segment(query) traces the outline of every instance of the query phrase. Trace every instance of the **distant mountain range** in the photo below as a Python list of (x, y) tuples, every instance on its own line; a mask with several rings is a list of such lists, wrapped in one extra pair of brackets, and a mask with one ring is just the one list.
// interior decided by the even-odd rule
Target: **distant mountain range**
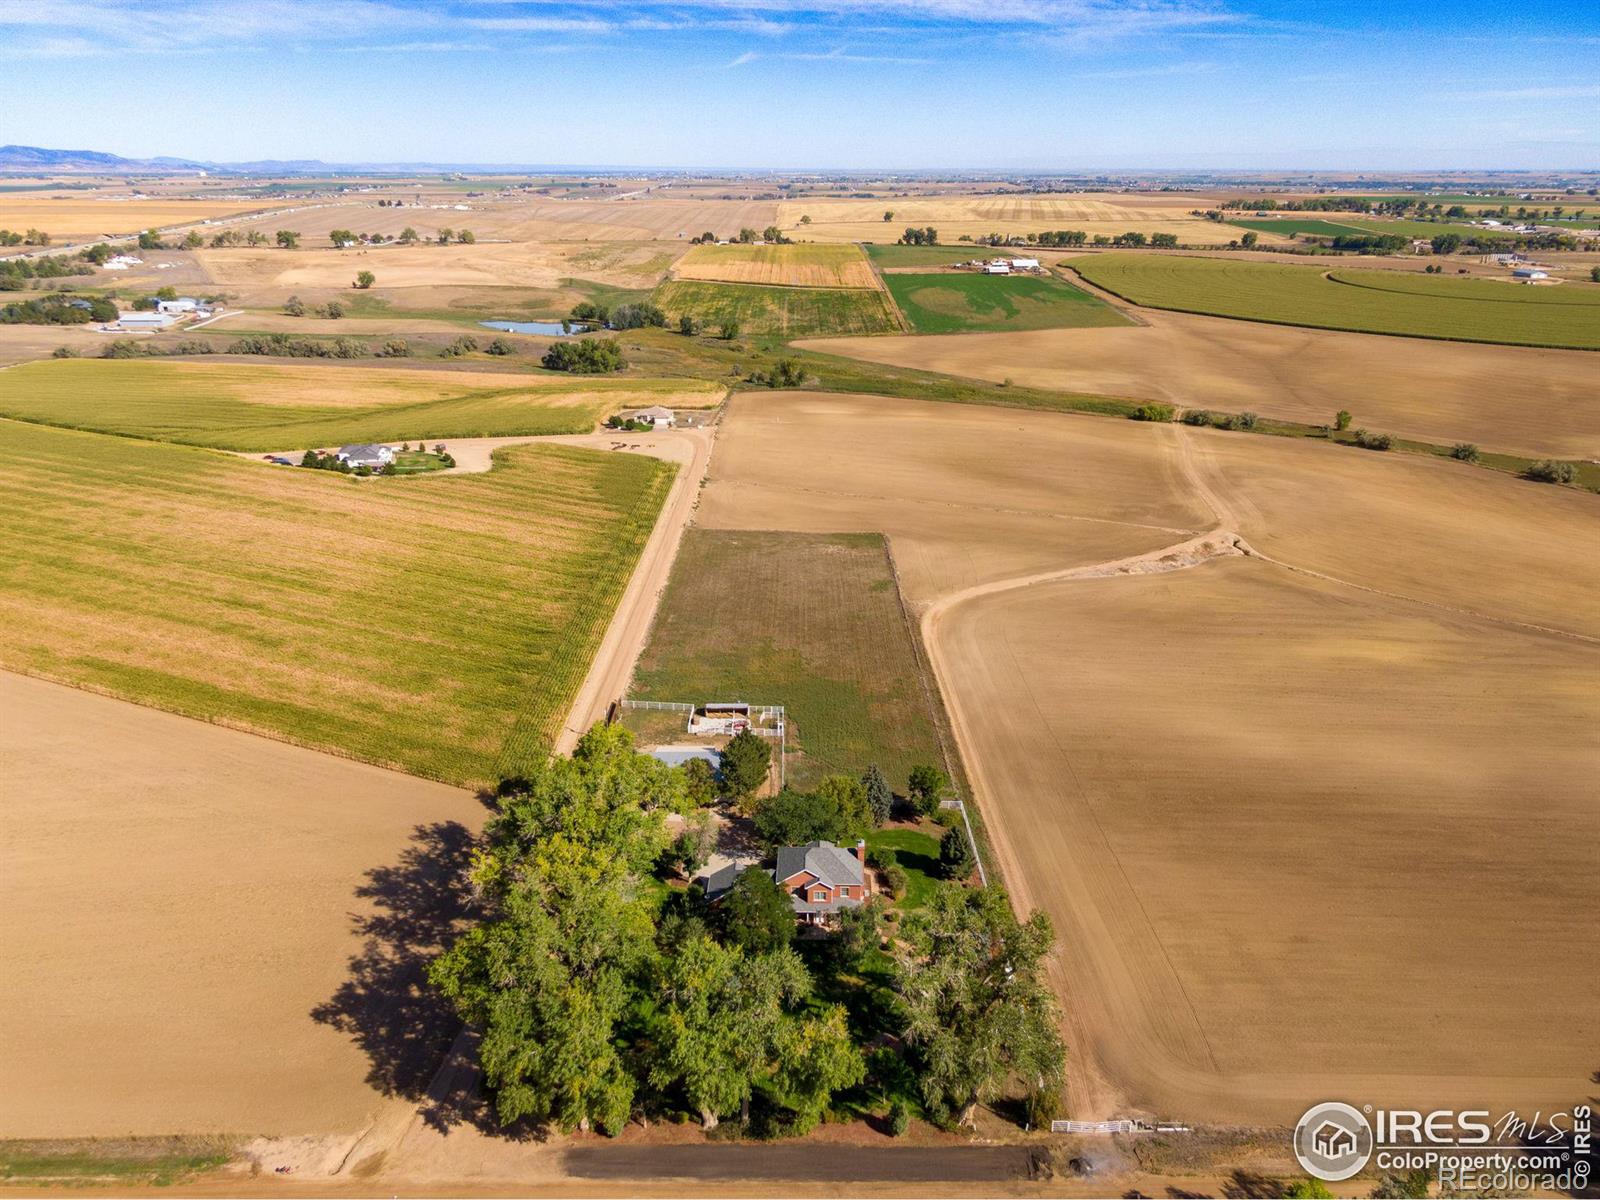
[(224, 163), (163, 156), (146, 159), (134, 159), (98, 151), (56, 149), (17, 145), (0, 145), (0, 174), (167, 174), (198, 173), (233, 175), (431, 174), (578, 171), (597, 173), (625, 170), (572, 164), (447, 164), (411, 162), (335, 164), (316, 160), (264, 160)]

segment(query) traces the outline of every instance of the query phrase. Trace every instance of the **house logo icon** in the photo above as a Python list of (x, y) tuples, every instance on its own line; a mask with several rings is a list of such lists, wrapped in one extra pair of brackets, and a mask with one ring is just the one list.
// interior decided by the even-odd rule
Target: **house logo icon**
[(1302, 1167), (1314, 1177), (1331, 1182), (1347, 1179), (1359, 1172), (1367, 1163), (1373, 1151), (1373, 1132), (1365, 1115), (1350, 1105), (1338, 1102), (1325, 1102), (1313, 1106), (1301, 1118), (1295, 1129), (1293, 1139), (1295, 1154)]

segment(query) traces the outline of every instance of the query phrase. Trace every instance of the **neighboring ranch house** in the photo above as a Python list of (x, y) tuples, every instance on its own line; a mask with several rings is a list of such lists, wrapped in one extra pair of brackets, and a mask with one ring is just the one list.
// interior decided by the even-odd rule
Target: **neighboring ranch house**
[(671, 409), (661, 406), (653, 406), (629, 413), (629, 419), (635, 421), (649, 424), (656, 428), (672, 428), (675, 424), (675, 414)]
[(192, 297), (181, 297), (170, 300), (163, 299), (157, 301), (157, 311), (162, 313), (177, 314), (194, 312), (198, 306), (197, 300)]
[(1005, 260), (995, 260), (985, 264), (982, 271), (986, 274), (995, 275), (1009, 275), (1011, 272), (1011, 265), (1009, 261)]
[[(775, 869), (771, 873), (779, 888), (788, 894), (798, 920), (805, 925), (824, 925), (842, 909), (860, 907), (871, 893), (864, 870), (865, 843), (860, 841), (852, 848), (846, 849), (824, 840), (801, 846), (782, 847), (777, 852)], [(704, 878), (706, 900), (715, 902), (729, 891), (743, 868), (736, 864), (730, 864)]]
[(357, 444), (340, 447), (336, 453), (336, 458), (353, 469), (364, 466), (374, 470), (378, 470), (394, 461), (395, 455), (394, 451), (390, 446), (373, 444)]

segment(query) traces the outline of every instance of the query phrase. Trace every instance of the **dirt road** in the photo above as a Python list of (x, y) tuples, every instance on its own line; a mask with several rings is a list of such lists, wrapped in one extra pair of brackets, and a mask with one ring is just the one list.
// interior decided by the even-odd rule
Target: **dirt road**
[(647, 543), (556, 742), (556, 754), (569, 754), (582, 733), (604, 717), (610, 704), (624, 693), (644, 646), (685, 529), (695, 509), (710, 462), (715, 426), (648, 434), (603, 434), (554, 439), (567, 444), (605, 446), (621, 443), (628, 452), (650, 454), (680, 463), (679, 471)]

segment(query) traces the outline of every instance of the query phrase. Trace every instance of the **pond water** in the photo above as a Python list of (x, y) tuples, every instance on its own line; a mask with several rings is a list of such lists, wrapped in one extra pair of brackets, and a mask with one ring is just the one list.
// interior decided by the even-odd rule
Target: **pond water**
[[(505, 332), (549, 336), (567, 336), (559, 322), (520, 322), (500, 320), (479, 321), (480, 326)], [(584, 332), (581, 327), (575, 325), (571, 328), (573, 333)]]

